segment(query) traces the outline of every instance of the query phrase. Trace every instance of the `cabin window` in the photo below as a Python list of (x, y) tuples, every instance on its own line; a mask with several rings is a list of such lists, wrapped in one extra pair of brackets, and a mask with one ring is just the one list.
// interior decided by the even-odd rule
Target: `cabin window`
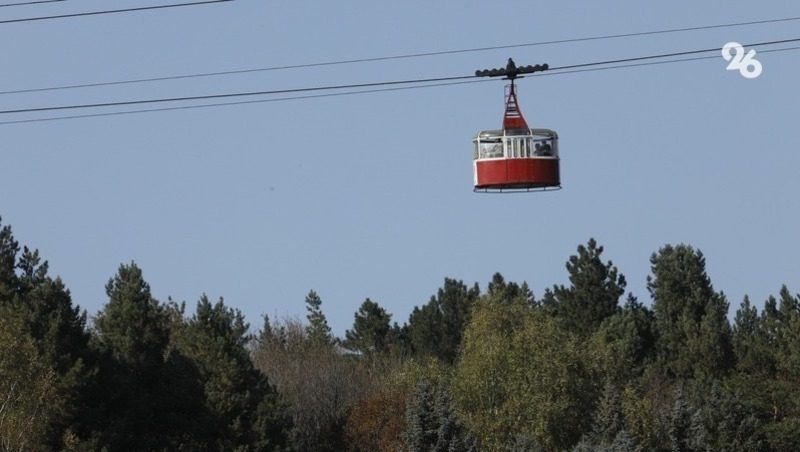
[(496, 158), (503, 157), (503, 148), (502, 143), (500, 139), (492, 139), (488, 140), (480, 140), (478, 144), (478, 159), (491, 158)]

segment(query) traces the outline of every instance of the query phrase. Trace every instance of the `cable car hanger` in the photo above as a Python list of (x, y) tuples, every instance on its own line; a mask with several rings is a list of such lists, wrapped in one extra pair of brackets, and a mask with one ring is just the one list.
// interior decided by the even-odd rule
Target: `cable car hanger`
[(512, 58), (509, 58), (506, 68), (477, 70), (475, 72), (475, 76), (480, 77), (488, 77), (505, 76), (505, 79), (512, 80), (512, 81), (520, 76), (520, 74), (524, 74), (544, 71), (549, 69), (549, 64), (540, 64), (517, 67)]
[(505, 110), (502, 129), (480, 131), (473, 139), (474, 146), (473, 161), (474, 192), (524, 192), (557, 190), (561, 188), (559, 167), (558, 136), (554, 130), (535, 128), (529, 128), (519, 107), (514, 80), (525, 74), (549, 70), (548, 64), (518, 67), (510, 57), (505, 68), (476, 70), (475, 77), (503, 77), (511, 82), (506, 88), (505, 99)]

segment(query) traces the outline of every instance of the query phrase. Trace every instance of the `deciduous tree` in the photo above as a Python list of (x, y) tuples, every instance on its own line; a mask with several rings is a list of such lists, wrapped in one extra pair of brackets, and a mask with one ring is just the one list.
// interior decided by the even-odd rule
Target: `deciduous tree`
[(481, 450), (503, 450), (511, 438), (521, 436), (529, 438), (548, 450), (559, 450), (571, 447), (589, 427), (596, 393), (586, 349), (574, 335), (560, 328), (557, 320), (536, 309), (522, 296), (513, 301), (497, 300), (489, 295), (476, 304), (470, 323), (466, 330), (461, 354), (456, 366), (453, 387), (455, 400), (467, 428), (477, 436)]
[(51, 368), (50, 364), (40, 353), (20, 313), (8, 305), (0, 305), (0, 450), (7, 451), (34, 450), (47, 450), (46, 437), (51, 419), (50, 405), (57, 401), (57, 383), (55, 370)]
[(370, 369), (353, 356), (343, 353), (339, 348), (313, 342), (308, 339), (305, 326), (294, 319), (280, 322), (270, 322), (271, 338), (262, 330), (259, 343), (253, 354), (256, 367), (262, 371), (276, 387), (280, 395), (288, 404), (288, 409), (293, 421), (293, 438), (299, 450), (306, 450), (338, 452), (345, 449), (344, 426), (349, 408), (373, 389)]

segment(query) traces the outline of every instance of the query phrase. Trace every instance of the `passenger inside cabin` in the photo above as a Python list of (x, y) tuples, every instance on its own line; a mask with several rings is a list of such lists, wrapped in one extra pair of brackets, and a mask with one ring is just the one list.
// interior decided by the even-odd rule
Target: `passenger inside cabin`
[(553, 156), (552, 146), (547, 142), (542, 143), (535, 143), (535, 156)]
[(502, 157), (502, 142), (498, 139), (494, 140), (481, 140), (481, 158), (491, 158)]

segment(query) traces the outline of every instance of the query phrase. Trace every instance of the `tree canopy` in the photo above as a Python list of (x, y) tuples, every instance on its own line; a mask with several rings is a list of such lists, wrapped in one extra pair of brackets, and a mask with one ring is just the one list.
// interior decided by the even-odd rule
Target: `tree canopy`
[(240, 310), (203, 294), (187, 313), (186, 302), (157, 300), (137, 263), (122, 263), (106, 284), (107, 302), (90, 320), (38, 251), (17, 243), (10, 226), (0, 223), (0, 450), (92, 450), (379, 451), (700, 451), (783, 451), (800, 449), (800, 298), (785, 285), (765, 300), (743, 299), (729, 323), (728, 300), (711, 283), (704, 254), (687, 244), (665, 245), (651, 255), (646, 300), (628, 292), (626, 279), (593, 238), (566, 261), (567, 285), (547, 285), (538, 300), (527, 282), (514, 282), (495, 272), (483, 287), (450, 277), (400, 325), (378, 303), (367, 297), (354, 314), (352, 327), (338, 338), (326, 320), (321, 297), (312, 289), (305, 295), (306, 320), (265, 318), (261, 330), (254, 333)]

